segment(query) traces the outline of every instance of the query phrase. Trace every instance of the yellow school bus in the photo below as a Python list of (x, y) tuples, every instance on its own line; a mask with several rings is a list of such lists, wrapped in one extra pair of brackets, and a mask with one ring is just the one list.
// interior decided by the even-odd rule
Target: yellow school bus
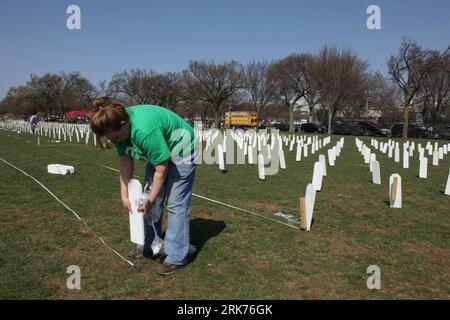
[(257, 123), (257, 113), (245, 111), (234, 111), (230, 112), (226, 112), (225, 115), (225, 125), (227, 128), (230, 124), (230, 120), (231, 122), (231, 126), (234, 127), (251, 127), (256, 128), (258, 124)]

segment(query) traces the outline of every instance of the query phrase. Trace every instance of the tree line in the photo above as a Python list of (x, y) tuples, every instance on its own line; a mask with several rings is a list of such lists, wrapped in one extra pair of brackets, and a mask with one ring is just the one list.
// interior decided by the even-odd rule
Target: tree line
[[(424, 49), (414, 40), (403, 39), (398, 52), (390, 57), (387, 63), (388, 78), (369, 70), (369, 63), (361, 59), (350, 50), (326, 46), (322, 47), (318, 54), (296, 53), (275, 61), (253, 61), (244, 65), (234, 60), (218, 64), (214, 60), (190, 61), (186, 69), (180, 72), (158, 73), (152, 70), (136, 69), (115, 73), (110, 80), (101, 82), (96, 86), (78, 72), (40, 75), (32, 74), (26, 84), (10, 88), (6, 96), (0, 103), (0, 113), (28, 114), (40, 112), (50, 115), (61, 115), (70, 110), (89, 110), (92, 99), (101, 96), (108, 96), (127, 105), (142, 104), (157, 104), (174, 111), (186, 118), (192, 119), (197, 116), (214, 118), (214, 125), (218, 128), (223, 112), (230, 110), (252, 110), (257, 112), (260, 119), (266, 119), (274, 115), (285, 115), (289, 120), (290, 132), (294, 131), (295, 113), (301, 100), (309, 107), (310, 119), (314, 113), (318, 120), (328, 125), (328, 133), (332, 132), (333, 122), (337, 116), (353, 119), (366, 117), (368, 109), (377, 112), (386, 121), (410, 123), (410, 110), (420, 112), (425, 123), (434, 124), (448, 120), (450, 108), (450, 52)], [(404, 126), (403, 137), (407, 137), (408, 126)]]

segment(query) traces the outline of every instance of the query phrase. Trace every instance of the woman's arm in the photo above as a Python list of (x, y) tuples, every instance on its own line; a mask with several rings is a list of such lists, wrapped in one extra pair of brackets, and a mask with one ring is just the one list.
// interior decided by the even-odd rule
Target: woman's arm
[(131, 205), (128, 196), (128, 183), (131, 178), (132, 178), (134, 169), (134, 163), (133, 158), (132, 158), (128, 156), (121, 156), (119, 162), (120, 160), (120, 187), (121, 197), (124, 208), (128, 210), (129, 213), (131, 210)]
[(139, 211), (143, 211), (146, 215), (150, 210), (153, 205), (154, 205), (157, 198), (164, 184), (169, 164), (167, 160), (163, 162), (154, 166), (155, 167), (155, 171), (152, 183), (151, 191), (147, 202), (142, 205), (139, 209)]

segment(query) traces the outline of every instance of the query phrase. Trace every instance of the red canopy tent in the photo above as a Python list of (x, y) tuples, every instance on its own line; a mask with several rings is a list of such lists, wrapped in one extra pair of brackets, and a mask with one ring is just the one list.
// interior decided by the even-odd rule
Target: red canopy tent
[(70, 111), (64, 114), (65, 117), (73, 117), (77, 116), (86, 117), (89, 115), (89, 112), (83, 111)]

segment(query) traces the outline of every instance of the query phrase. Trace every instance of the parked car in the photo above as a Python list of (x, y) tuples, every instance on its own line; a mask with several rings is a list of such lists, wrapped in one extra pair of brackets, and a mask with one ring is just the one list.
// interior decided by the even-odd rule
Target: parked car
[(289, 131), (289, 124), (281, 122), (275, 122), (271, 125), (275, 128), (281, 131)]
[(390, 137), (391, 135), (391, 129), (385, 128), (381, 128), (380, 131), (382, 132), (383, 136)]
[[(433, 134), (423, 127), (420, 127), (414, 124), (412, 124), (408, 126), (408, 137), (411, 138), (420, 138), (431, 139), (433, 138)], [(402, 137), (403, 131), (403, 124), (397, 124), (391, 127), (391, 133), (392, 137)]]
[(365, 134), (365, 130), (360, 127), (357, 125), (349, 123), (338, 122), (331, 126), (333, 127), (332, 128), (333, 134), (343, 135), (347, 135), (360, 136)]
[(300, 127), (300, 131), (310, 133), (316, 132), (321, 133), (323, 133), (327, 131), (327, 128), (323, 125), (320, 123), (302, 123)]
[(449, 126), (440, 134), (438, 135), (439, 139), (443, 139), (450, 140), (450, 126)]
[(358, 124), (357, 124), (361, 129), (365, 130), (365, 135), (370, 136), (387, 136), (387, 134), (380, 129), (382, 128), (373, 123), (369, 122), (358, 122)]
[(448, 126), (441, 129), (435, 130), (434, 131), (434, 137), (438, 139), (441, 139), (450, 140), (450, 126)]

